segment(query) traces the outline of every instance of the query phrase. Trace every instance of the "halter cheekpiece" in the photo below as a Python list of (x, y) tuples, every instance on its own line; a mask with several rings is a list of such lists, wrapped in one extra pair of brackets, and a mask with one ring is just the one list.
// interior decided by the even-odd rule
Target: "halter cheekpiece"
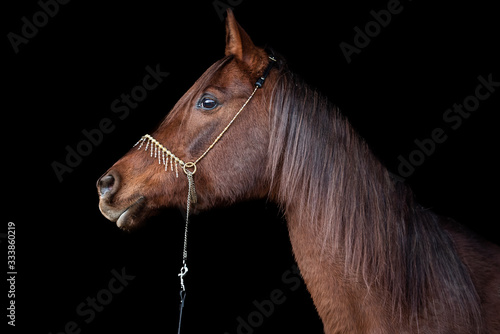
[(194, 181), (193, 177), (197, 169), (197, 164), (215, 145), (229, 128), (253, 97), (257, 90), (262, 87), (271, 70), (277, 62), (273, 55), (268, 55), (269, 62), (262, 75), (257, 80), (253, 91), (242, 106), (227, 125), (198, 159), (192, 162), (185, 162), (169, 150), (149, 134), (144, 135), (134, 146), (139, 145), (138, 151), (145, 145), (145, 152), (149, 149), (151, 157), (157, 159), (159, 164), (165, 165), (165, 171), (167, 171), (169, 166), (171, 171), (175, 171), (176, 177), (178, 178), (180, 167), (187, 177), (188, 183), (188, 188), (186, 212), (186, 216), (183, 251), (183, 265), (179, 273), (181, 289), (180, 294), (181, 299), (178, 330), (178, 334), (180, 334), (183, 307), (185, 302), (186, 292), (184, 281), (184, 276), (188, 273), (187, 260), (187, 239), (190, 209), (191, 205), (197, 203), (197, 198)]

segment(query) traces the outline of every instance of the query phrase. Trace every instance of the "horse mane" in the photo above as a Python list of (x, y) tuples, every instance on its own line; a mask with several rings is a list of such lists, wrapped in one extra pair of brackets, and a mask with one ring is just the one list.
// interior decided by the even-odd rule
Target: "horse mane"
[(376, 287), (388, 296), (384, 302), (391, 307), (394, 317), (409, 313), (410, 318), (399, 321), (417, 321), (424, 316), (444, 317), (433, 310), (437, 302), (446, 314), (461, 323), (465, 322), (477, 329), (481, 328), (481, 316), (479, 299), (468, 270), (459, 258), (452, 239), (439, 223), (440, 217), (419, 205), (407, 185), (394, 179), (336, 107), (317, 91), (306, 84), (295, 74), (290, 71), (283, 60), (279, 59), (279, 69), (269, 102), (271, 128), (269, 148), (268, 174), (271, 179), (271, 192), (286, 212), (292, 211), (299, 216), (300, 224), (311, 224), (316, 234), (322, 238), (322, 256), (341, 258), (345, 265), (345, 274), (358, 274), (368, 289)]

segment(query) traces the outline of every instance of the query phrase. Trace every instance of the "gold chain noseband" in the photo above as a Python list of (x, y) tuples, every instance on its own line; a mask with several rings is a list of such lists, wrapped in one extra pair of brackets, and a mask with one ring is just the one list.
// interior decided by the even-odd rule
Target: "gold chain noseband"
[(158, 159), (158, 163), (165, 166), (167, 172), (169, 163), (171, 171), (175, 171), (176, 176), (178, 179), (178, 166), (180, 166), (186, 175), (188, 180), (188, 188), (186, 216), (183, 251), (183, 266), (179, 273), (181, 289), (180, 294), (181, 299), (178, 332), (180, 334), (182, 315), (186, 294), (184, 282), (184, 277), (189, 270), (186, 263), (187, 257), (187, 241), (189, 218), (191, 204), (197, 203), (197, 196), (193, 176), (197, 169), (197, 163), (206, 156), (209, 151), (213, 148), (226, 132), (236, 119), (253, 97), (257, 90), (261, 88), (270, 71), (277, 61), (273, 56), (269, 56), (269, 63), (262, 75), (255, 83), (255, 88), (248, 98), (231, 120), (207, 149), (203, 152), (199, 158), (192, 162), (185, 162), (165, 147), (149, 134), (144, 135), (134, 146), (139, 145), (138, 149), (139, 151), (146, 142), (145, 149), (146, 152), (150, 147), (150, 156)]

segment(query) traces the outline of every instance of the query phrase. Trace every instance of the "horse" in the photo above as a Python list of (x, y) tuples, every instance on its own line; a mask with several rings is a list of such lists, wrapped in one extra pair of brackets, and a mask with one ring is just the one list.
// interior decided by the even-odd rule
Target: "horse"
[(162, 209), (172, 207), (187, 209), (187, 215), (242, 201), (265, 198), (277, 204), (284, 214), (295, 259), (323, 324), (325, 333), (408, 333), (500, 333), (500, 247), (481, 238), (449, 218), (439, 216), (418, 204), (407, 185), (394, 177), (373, 154), (367, 144), (356, 132), (342, 113), (322, 95), (289, 70), (285, 60), (270, 50), (256, 46), (229, 9), (227, 13), (225, 56), (210, 67), (179, 100), (152, 134), (143, 136), (136, 145), (97, 180), (100, 209), (103, 215), (124, 230), (132, 230)]

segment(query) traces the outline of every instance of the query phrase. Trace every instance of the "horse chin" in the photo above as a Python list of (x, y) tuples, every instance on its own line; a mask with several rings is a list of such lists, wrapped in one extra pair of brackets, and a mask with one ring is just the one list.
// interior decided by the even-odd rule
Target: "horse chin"
[(146, 202), (145, 196), (140, 196), (130, 205), (123, 210), (117, 210), (104, 205), (100, 207), (102, 214), (109, 220), (116, 223), (117, 227), (123, 230), (127, 231), (131, 231), (139, 227), (143, 221), (148, 217), (144, 209)]
[(145, 220), (145, 214), (143, 210), (146, 201), (144, 197), (141, 197), (136, 201), (124, 211), (120, 215), (116, 222), (117, 226), (118, 227), (123, 230), (130, 231), (136, 228), (143, 224), (139, 224)]

